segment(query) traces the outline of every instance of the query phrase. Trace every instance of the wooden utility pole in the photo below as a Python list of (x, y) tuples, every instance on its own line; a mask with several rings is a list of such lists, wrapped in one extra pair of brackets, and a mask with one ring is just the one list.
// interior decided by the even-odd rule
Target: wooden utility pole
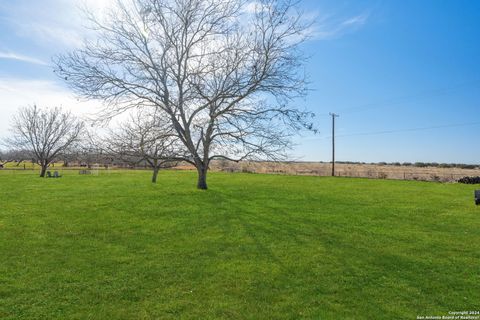
[(332, 171), (331, 175), (334, 176), (335, 176), (335, 118), (340, 116), (334, 113), (330, 113), (330, 116), (332, 116)]

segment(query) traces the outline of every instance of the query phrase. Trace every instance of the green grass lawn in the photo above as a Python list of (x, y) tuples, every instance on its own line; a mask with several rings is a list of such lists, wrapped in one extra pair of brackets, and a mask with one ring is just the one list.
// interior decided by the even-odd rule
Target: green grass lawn
[(195, 172), (162, 172), (157, 186), (150, 184), (150, 172), (123, 172), (103, 173), (99, 176), (81, 176), (72, 171), (60, 179), (39, 179), (34, 172), (0, 172), (0, 319), (415, 319), (417, 315), (446, 315), (447, 311), (480, 310), (480, 208), (473, 205), (473, 186), (424, 182), (215, 173), (209, 175), (210, 190), (206, 191), (195, 190)]

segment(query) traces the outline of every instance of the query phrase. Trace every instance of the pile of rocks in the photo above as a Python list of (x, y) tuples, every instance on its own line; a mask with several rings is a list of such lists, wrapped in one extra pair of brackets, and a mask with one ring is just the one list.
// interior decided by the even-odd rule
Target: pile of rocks
[(465, 177), (464, 177), (458, 180), (459, 183), (468, 184), (480, 184), (480, 176), (472, 177), (467, 177), (469, 176)]

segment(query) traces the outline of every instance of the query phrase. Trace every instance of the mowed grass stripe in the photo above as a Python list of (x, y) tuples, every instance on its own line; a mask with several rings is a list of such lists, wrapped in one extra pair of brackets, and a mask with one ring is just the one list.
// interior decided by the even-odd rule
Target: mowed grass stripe
[(473, 186), (424, 182), (216, 173), (209, 174), (210, 189), (206, 191), (195, 190), (195, 172), (162, 171), (157, 186), (149, 183), (149, 173), (140, 171), (119, 171), (84, 177), (68, 171), (62, 179), (39, 179), (31, 172), (0, 173), (0, 318), (11, 319), (308, 319), (390, 319), (442, 314), (454, 310), (476, 310), (480, 299), (480, 208), (473, 206)]

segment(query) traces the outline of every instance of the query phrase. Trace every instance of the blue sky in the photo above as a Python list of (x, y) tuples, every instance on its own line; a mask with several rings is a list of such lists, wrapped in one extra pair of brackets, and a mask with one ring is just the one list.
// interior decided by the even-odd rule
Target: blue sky
[[(306, 44), (305, 51), (312, 57), (307, 65), (312, 91), (302, 105), (319, 114), (316, 120), (320, 135), (304, 135), (296, 140), (298, 144), (293, 153), (294, 158), (305, 160), (327, 161), (331, 158), (330, 143), (331, 120), (327, 114), (332, 111), (341, 115), (337, 120), (337, 160), (376, 162), (381, 161), (420, 161), (480, 163), (480, 149), (478, 143), (480, 128), (480, 1), (453, 0), (353, 1), (319, 1), (307, 0), (302, 3), (307, 15), (317, 17), (312, 40)], [(84, 31), (78, 8), (85, 0), (18, 0), (14, 1), (0, 0), (0, 136), (6, 136), (10, 118), (18, 107), (34, 103), (42, 105), (64, 105), (79, 114), (94, 112), (100, 103), (78, 101), (53, 74), (49, 63), (52, 55), (69, 50), (80, 44)], [(87, 4), (100, 10), (112, 0), (86, 0)]]

